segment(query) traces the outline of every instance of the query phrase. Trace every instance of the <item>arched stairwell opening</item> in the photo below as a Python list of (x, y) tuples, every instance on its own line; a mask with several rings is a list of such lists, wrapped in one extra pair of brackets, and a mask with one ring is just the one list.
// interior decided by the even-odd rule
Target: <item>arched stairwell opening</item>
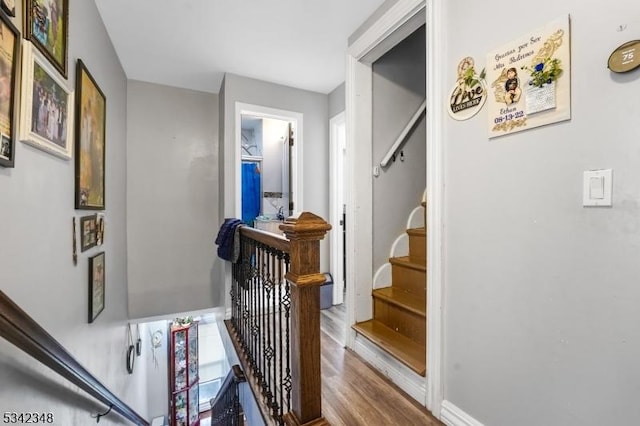
[(426, 376), (426, 232), (425, 221), (426, 201), (423, 200), (420, 207), (418, 207), (409, 215), (406, 232), (397, 238), (391, 248), (389, 262), (381, 266), (375, 274), (372, 293), (373, 315), (372, 319), (354, 324), (352, 328), (358, 333), (391, 355), (402, 364), (421, 376)]

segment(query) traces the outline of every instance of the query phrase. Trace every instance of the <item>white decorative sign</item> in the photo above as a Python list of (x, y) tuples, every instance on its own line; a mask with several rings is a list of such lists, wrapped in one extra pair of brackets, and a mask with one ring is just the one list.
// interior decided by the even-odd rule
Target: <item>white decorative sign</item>
[(456, 120), (466, 120), (478, 113), (486, 101), (488, 95), (485, 83), (485, 72), (484, 68), (478, 75), (475, 69), (473, 58), (467, 57), (461, 60), (457, 68), (457, 80), (450, 94), (448, 111), (450, 116)]
[(488, 54), (487, 59), (487, 81), (490, 85), (487, 102), (489, 134), (490, 138), (570, 119), (570, 34), (569, 17), (566, 16), (503, 46)]

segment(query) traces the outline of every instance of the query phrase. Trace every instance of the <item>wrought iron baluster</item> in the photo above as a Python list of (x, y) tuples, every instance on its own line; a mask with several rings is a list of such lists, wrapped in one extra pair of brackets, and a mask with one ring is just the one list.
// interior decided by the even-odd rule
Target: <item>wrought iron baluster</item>
[(279, 350), (279, 362), (278, 360), (279, 370), (278, 390), (279, 392), (279, 407), (278, 418), (281, 422), (283, 417), (284, 397), (284, 393), (282, 389), (284, 384), (283, 380), (283, 376), (285, 364), (284, 365), (285, 357), (283, 351), (283, 326), (284, 326), (282, 317), (283, 289), (283, 284), (284, 276), (283, 271), (284, 253), (280, 251), (278, 253), (278, 300), (279, 304), (278, 308)]
[[(290, 286), (289, 281), (285, 279), (284, 281), (285, 287), (284, 305), (285, 309), (285, 321), (284, 325), (285, 331), (285, 353), (286, 359), (285, 378), (283, 385), (286, 391), (286, 401), (287, 407), (286, 412), (291, 411), (291, 400), (292, 380), (291, 373), (290, 328), (291, 302)], [(290, 257), (288, 253), (285, 256), (285, 275), (289, 271), (290, 265)]]
[(264, 278), (265, 292), (265, 315), (264, 319), (265, 327), (265, 364), (265, 398), (268, 406), (271, 406), (272, 397), (271, 386), (271, 366), (273, 358), (271, 342), (271, 332), (270, 311), (272, 291), (272, 272), (270, 267), (271, 265), (272, 249), (269, 247), (265, 247), (265, 274)]
[(267, 390), (267, 384), (268, 376), (266, 375), (267, 363), (267, 349), (265, 332), (267, 327), (266, 324), (266, 298), (267, 258), (267, 247), (262, 243), (261, 282), (261, 312), (262, 314), (260, 319), (262, 330), (261, 334), (262, 346), (261, 344), (262, 376), (261, 385), (263, 398), (266, 402)]
[(249, 361), (254, 370), (258, 369), (255, 356), (258, 338), (257, 330), (256, 316), (258, 309), (258, 302), (256, 296), (258, 271), (257, 267), (258, 255), (254, 241), (251, 241), (251, 290), (248, 295), (251, 314), (249, 334), (248, 334), (251, 338), (251, 345), (249, 349)]

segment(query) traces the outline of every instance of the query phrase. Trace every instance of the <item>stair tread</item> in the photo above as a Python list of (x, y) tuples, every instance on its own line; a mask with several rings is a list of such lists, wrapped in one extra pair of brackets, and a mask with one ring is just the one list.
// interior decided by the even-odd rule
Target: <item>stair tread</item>
[(415, 342), (403, 335), (386, 326), (380, 322), (375, 320), (371, 320), (355, 324), (351, 327), (357, 332), (380, 347), (409, 368), (422, 376), (426, 376), (426, 347)]
[(406, 230), (407, 234), (413, 236), (426, 236), (426, 231), (425, 227), (421, 227), (417, 228), (410, 228)]
[(385, 300), (386, 302), (405, 309), (419, 316), (426, 318), (426, 300), (422, 298), (417, 297), (415, 293), (410, 293), (406, 291), (392, 287), (387, 287), (374, 290), (373, 293), (373, 297)]
[(408, 256), (403, 256), (401, 257), (395, 257), (389, 258), (389, 262), (393, 265), (404, 267), (416, 270), (426, 272), (426, 265), (422, 265), (418, 263), (412, 262)]

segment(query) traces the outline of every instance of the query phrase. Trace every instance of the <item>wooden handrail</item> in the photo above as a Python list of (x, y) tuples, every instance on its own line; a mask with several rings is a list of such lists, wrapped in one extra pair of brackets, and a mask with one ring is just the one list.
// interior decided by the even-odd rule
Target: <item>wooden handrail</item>
[(116, 396), (81, 365), (68, 351), (4, 293), (0, 290), (0, 335), (20, 349), (50, 368), (122, 416), (126, 419), (138, 425), (149, 425), (148, 421), (143, 418)]
[(422, 114), (426, 109), (426, 99), (418, 108), (394, 143), (390, 148), (380, 164), (382, 167), (386, 167), (400, 146), (411, 129), (415, 124)]
[(235, 426), (242, 423), (239, 421), (241, 412), (240, 407), (238, 385), (243, 382), (246, 382), (246, 378), (242, 370), (239, 365), (233, 365), (220, 388), (215, 398), (210, 399), (211, 413), (211, 423), (213, 426), (222, 425), (230, 425)]
[(288, 253), (290, 252), (290, 241), (282, 236), (276, 234), (261, 230), (245, 226), (240, 228), (240, 233), (252, 239), (267, 245), (283, 252)]
[(224, 396), (226, 390), (230, 388), (232, 385), (235, 386), (240, 383), (246, 382), (246, 378), (242, 370), (239, 365), (233, 365), (232, 368), (227, 375), (218, 392), (215, 398), (210, 399), (210, 405), (213, 412), (220, 404)]

